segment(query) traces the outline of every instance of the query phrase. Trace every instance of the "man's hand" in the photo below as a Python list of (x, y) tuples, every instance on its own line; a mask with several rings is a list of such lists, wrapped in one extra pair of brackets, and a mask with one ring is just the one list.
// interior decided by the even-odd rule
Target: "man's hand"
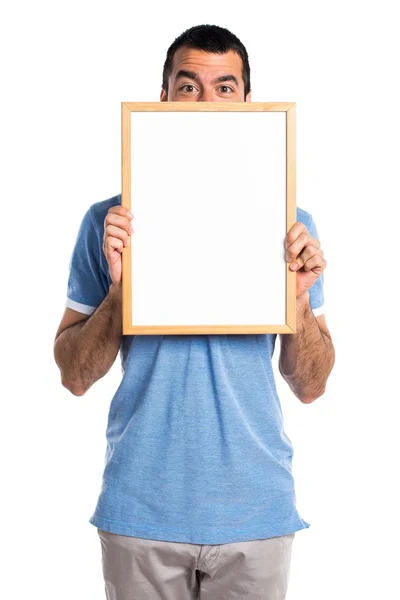
[(110, 276), (113, 283), (120, 285), (122, 278), (122, 252), (124, 248), (130, 244), (130, 236), (134, 230), (130, 223), (134, 216), (126, 207), (120, 205), (110, 208), (105, 218), (104, 225), (103, 246), (103, 250), (107, 260), (109, 267)]
[(327, 263), (323, 256), (323, 252), (320, 247), (320, 241), (312, 237), (305, 226), (302, 222), (296, 222), (286, 236), (285, 243), (286, 259), (290, 264), (290, 270), (297, 271), (296, 282), (296, 298), (299, 298), (308, 292), (310, 288), (326, 267)]

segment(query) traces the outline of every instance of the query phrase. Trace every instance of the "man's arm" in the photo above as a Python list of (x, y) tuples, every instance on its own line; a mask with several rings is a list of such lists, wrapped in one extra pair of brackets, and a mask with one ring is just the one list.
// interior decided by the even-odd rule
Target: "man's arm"
[(91, 316), (66, 308), (64, 315), (57, 332), (54, 347), (54, 354), (55, 360), (60, 369), (62, 384), (72, 393), (77, 396), (82, 396), (93, 384), (107, 373), (114, 362), (120, 347), (122, 335), (122, 298), (121, 285), (112, 283), (107, 294), (101, 304)]
[(297, 321), (295, 334), (280, 334), (281, 350), (279, 360), (279, 370), (296, 396), (304, 403), (310, 403), (324, 393), (328, 377), (334, 365), (335, 359), (335, 351), (329, 331), (323, 314), (315, 318), (309, 303), (309, 292), (297, 299)]
[[(76, 245), (71, 263), (71, 268), (75, 275), (71, 286), (72, 294), (69, 300), (73, 303), (66, 309), (58, 329), (54, 345), (54, 354), (55, 360), (60, 369), (62, 384), (75, 395), (82, 396), (94, 383), (108, 372), (114, 362), (120, 347), (122, 336), (122, 251), (130, 242), (130, 235), (134, 232), (130, 222), (134, 215), (121, 205), (116, 205), (109, 209), (104, 222), (102, 250), (107, 260), (111, 282), (106, 295), (101, 301), (97, 301), (104, 289), (99, 281), (99, 271), (98, 242), (96, 238), (90, 211), (86, 214), (78, 236), (79, 240)], [(80, 304), (91, 311), (93, 306), (97, 307), (90, 316), (71, 309)], [(87, 294), (91, 289), (100, 290), (94, 295)]]

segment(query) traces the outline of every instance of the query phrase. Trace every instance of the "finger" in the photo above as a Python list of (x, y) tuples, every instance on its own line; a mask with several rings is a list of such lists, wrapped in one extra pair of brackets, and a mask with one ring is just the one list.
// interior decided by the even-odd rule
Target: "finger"
[(310, 258), (315, 255), (319, 255), (323, 258), (323, 250), (319, 248), (315, 248), (314, 246), (307, 246), (305, 250), (295, 259), (298, 264), (300, 269)]
[[(296, 222), (289, 231), (286, 236), (284, 243), (286, 248), (292, 244), (302, 233), (310, 235), (308, 230), (305, 225), (301, 222)], [(316, 239), (315, 245), (319, 247), (321, 243)]]
[(108, 214), (115, 214), (132, 219), (133, 217), (134, 219), (134, 215), (130, 209), (124, 206), (120, 205), (115, 205), (117, 206), (112, 207), (108, 210)]
[(117, 238), (122, 240), (124, 244), (124, 246), (126, 246), (129, 239), (129, 233), (124, 229), (122, 229), (113, 225), (107, 225), (104, 232), (104, 238), (106, 242), (106, 238), (110, 237)]
[(124, 216), (119, 215), (115, 213), (108, 213), (105, 218), (104, 225), (104, 229), (111, 225), (124, 230), (129, 234), (133, 233), (133, 228), (131, 224), (131, 220)]
[(105, 253), (106, 258), (109, 258), (115, 251), (122, 252), (124, 248), (124, 244), (122, 240), (121, 239), (108, 236), (105, 241), (103, 245), (104, 255)]
[(308, 231), (304, 224), (298, 220), (291, 228), (287, 234), (285, 242), (285, 246), (287, 247), (291, 245), (298, 237), (300, 235), (303, 233), (308, 233)]
[(313, 270), (317, 273), (320, 273), (326, 268), (327, 262), (322, 256), (318, 255), (313, 255), (309, 260), (308, 259), (304, 265), (304, 271), (308, 271)]
[[(302, 233), (310, 235), (309, 231), (303, 223), (298, 221), (291, 228), (287, 234), (284, 243), (286, 249), (295, 242), (295, 241)], [(320, 248), (320, 244), (319, 240), (315, 239), (315, 245)]]
[(315, 247), (319, 247), (318, 241), (314, 238), (308, 233), (302, 232), (297, 238), (286, 250), (287, 261), (291, 262), (296, 259), (297, 256), (309, 246), (315, 245)]

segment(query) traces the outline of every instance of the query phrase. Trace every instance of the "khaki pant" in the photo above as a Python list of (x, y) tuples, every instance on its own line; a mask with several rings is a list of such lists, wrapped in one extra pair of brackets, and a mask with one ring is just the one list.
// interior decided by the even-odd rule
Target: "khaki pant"
[(135, 537), (119, 535), (97, 529), (101, 541), (103, 573), (107, 600), (237, 600), (246, 598), (253, 600), (285, 600), (288, 583), (292, 546), (295, 533), (272, 538), (216, 545), (201, 545), (177, 542), (157, 541)]

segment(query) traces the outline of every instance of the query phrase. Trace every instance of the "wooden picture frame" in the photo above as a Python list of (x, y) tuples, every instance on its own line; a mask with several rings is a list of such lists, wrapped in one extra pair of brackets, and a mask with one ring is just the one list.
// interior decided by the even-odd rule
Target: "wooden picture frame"
[(289, 333), (296, 333), (296, 272), (291, 271), (285, 257), (284, 238), (296, 221), (296, 104), (280, 102), (122, 102), (122, 204), (134, 213), (134, 232), (122, 255), (123, 335), (155, 335)]

